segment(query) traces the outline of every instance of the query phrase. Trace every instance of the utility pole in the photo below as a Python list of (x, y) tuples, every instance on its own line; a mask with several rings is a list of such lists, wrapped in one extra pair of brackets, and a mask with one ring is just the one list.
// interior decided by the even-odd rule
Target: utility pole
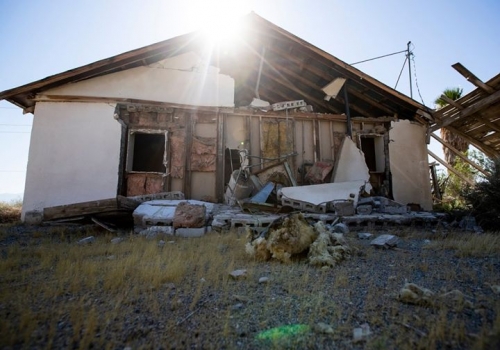
[(410, 61), (412, 53), (410, 50), (411, 41), (410, 40), (407, 44), (407, 57), (409, 70), (409, 74), (410, 92), (410, 97), (413, 98), (412, 89), (412, 84), (411, 67), (411, 63)]

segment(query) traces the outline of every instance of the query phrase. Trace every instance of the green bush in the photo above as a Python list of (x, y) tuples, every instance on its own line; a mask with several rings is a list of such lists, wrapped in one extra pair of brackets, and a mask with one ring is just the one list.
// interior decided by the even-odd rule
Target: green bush
[(484, 165), (489, 174), (478, 179), (475, 187), (466, 187), (463, 191), (462, 196), (470, 208), (478, 223), (483, 229), (490, 230), (499, 230), (500, 224), (500, 159), (488, 162)]

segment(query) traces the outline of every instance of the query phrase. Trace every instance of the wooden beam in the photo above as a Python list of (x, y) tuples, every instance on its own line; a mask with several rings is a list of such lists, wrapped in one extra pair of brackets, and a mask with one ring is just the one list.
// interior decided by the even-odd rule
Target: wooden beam
[(448, 103), (448, 104), (453, 106), (460, 110), (462, 110), (466, 108), (464, 107), (460, 104), (454, 100), (443, 94), (439, 97), (443, 100)]
[(453, 173), (462, 180), (472, 186), (475, 186), (474, 182), (471, 180), (467, 178), (456, 170), (450, 165), (435, 154), (432, 151), (428, 150), (428, 154), (435, 159)]
[(486, 84), (466, 68), (460, 63), (456, 63), (451, 66), (455, 69), (455, 70), (465, 77), (466, 79), (477, 87), (480, 88), (485, 91), (489, 94), (493, 94), (495, 91), (492, 87)]
[(118, 203), (116, 198), (112, 198), (108, 199), (100, 200), (64, 205), (44, 208), (43, 213), (43, 220), (52, 220), (73, 217), (95, 214), (106, 212), (110, 212), (119, 210)]
[(482, 109), (488, 107), (496, 102), (500, 101), (500, 90), (482, 99), (452, 116), (450, 117), (441, 119), (440, 123), (437, 123), (438, 127), (433, 126), (434, 132), (437, 128), (446, 126), (460, 119), (462, 119), (472, 115), (478, 112)]
[(442, 139), (434, 133), (431, 133), (431, 136), (449, 149), (455, 154), (468, 164), (472, 166), (479, 171), (488, 177), (489, 173), (488, 172), (484, 170), (484, 169), (468, 159), (465, 155), (450, 144)]
[(488, 156), (492, 158), (496, 158), (499, 157), (499, 152), (492, 148), (473, 138), (450, 125), (449, 124), (446, 128), (460, 136), (466, 140), (484, 153)]

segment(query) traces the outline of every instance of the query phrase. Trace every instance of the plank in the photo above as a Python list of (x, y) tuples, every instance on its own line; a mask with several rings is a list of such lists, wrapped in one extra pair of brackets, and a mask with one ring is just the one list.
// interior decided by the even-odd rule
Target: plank
[(488, 107), (497, 102), (500, 101), (500, 90), (482, 99), (470, 106), (462, 110), (453, 116), (451, 117), (441, 119), (440, 123), (438, 123), (439, 127), (447, 126), (456, 121), (470, 116), (478, 112), (483, 109)]
[(486, 84), (466, 68), (460, 63), (459, 62), (454, 64), (453, 63), (452, 67), (463, 76), (470, 82), (477, 87), (485, 91), (490, 94), (493, 94), (495, 91), (492, 87)]
[(83, 202), (72, 204), (57, 206), (45, 208), (43, 211), (43, 216), (44, 220), (51, 220), (58, 219), (81, 216), (99, 213), (106, 211), (118, 210), (118, 204), (116, 198), (106, 199), (93, 201)]
[(456, 170), (450, 165), (438, 156), (432, 152), (433, 151), (428, 150), (428, 154), (435, 159), (453, 173), (462, 180), (472, 186), (475, 186), (474, 182), (471, 180), (467, 178)]
[(450, 144), (442, 139), (434, 133), (431, 133), (431, 136), (449, 149), (460, 158), (468, 164), (474, 167), (474, 168), (482, 173), (487, 176), (490, 174), (481, 167), (468, 159), (463, 153), (459, 151)]

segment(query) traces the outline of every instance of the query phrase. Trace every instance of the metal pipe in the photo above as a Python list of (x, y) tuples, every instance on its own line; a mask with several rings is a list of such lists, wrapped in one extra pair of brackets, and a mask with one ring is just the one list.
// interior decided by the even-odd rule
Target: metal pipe
[(410, 92), (410, 97), (413, 98), (412, 89), (412, 81), (411, 70), (411, 66), (410, 57), (412, 53), (411, 54), (410, 48), (411, 42), (410, 40), (407, 44), (407, 56), (409, 68), (409, 74)]

